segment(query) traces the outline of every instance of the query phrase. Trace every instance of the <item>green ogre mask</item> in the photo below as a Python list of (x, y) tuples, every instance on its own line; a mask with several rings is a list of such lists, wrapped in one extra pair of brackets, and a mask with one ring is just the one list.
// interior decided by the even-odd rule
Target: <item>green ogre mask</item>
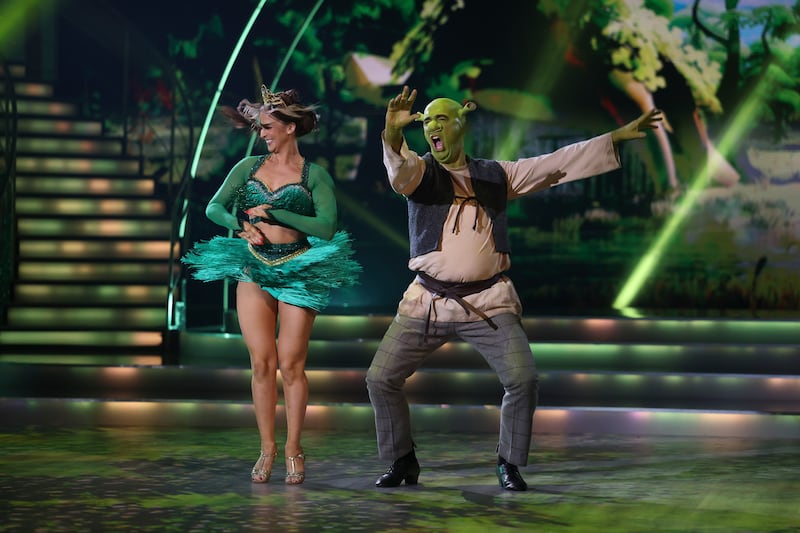
[(474, 102), (469, 102), (463, 106), (450, 98), (437, 98), (430, 102), (426, 107), (420, 119), (423, 123), (425, 137), (430, 147), (433, 157), (442, 164), (457, 165), (465, 163), (464, 140), (466, 125), (465, 115), (476, 108)]

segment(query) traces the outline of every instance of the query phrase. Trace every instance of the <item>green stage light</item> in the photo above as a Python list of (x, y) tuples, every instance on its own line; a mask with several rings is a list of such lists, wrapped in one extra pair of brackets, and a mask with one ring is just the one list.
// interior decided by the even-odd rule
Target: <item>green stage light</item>
[(362, 220), (368, 223), (374, 229), (383, 235), (391, 242), (406, 250), (409, 248), (409, 242), (405, 234), (396, 231), (377, 216), (367, 209), (363, 207), (343, 192), (337, 190), (337, 198), (342, 205), (355, 214)]
[(11, 42), (18, 41), (20, 32), (27, 26), (25, 20), (28, 14), (37, 11), (39, 2), (24, 0), (12, 1), (1, 3), (0, 12), (0, 49), (8, 49)]
[[(613, 307), (628, 316), (641, 316), (630, 307), (646, 281), (654, 272), (669, 243), (695, 206), (701, 193), (721, 163), (717, 158), (710, 158), (694, 179), (682, 200), (678, 205), (675, 211), (625, 283), (614, 302)], [(731, 153), (750, 128), (758, 111), (762, 89), (766, 79), (762, 79), (760, 84), (748, 97), (735, 114), (733, 120), (719, 142), (719, 153), (724, 154)]]

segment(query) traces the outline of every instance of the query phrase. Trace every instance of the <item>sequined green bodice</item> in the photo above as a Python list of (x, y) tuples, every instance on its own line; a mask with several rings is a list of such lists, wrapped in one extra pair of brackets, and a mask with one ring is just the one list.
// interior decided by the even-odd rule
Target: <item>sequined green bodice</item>
[(245, 210), (255, 206), (266, 204), (270, 205), (272, 209), (281, 209), (302, 215), (309, 216), (314, 215), (314, 205), (311, 193), (308, 187), (309, 162), (304, 160), (300, 182), (286, 184), (271, 191), (264, 183), (255, 177), (256, 172), (269, 156), (265, 155), (258, 158), (251, 170), (248, 178), (237, 192), (240, 208)]

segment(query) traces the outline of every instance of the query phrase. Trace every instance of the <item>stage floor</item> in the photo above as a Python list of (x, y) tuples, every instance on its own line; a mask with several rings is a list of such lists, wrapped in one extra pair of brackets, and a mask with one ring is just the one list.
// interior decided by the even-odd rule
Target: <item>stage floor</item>
[(308, 430), (304, 436), (307, 482), (288, 488), (283, 482), (285, 469), (279, 457), (269, 485), (255, 485), (249, 481), (249, 471), (259, 452), (255, 429), (228, 428), (116, 428), (0, 429), (0, 516), (0, 531), (261, 531), (289, 532), (350, 531), (375, 532), (571, 531), (612, 532), (800, 532), (800, 449), (793, 439), (767, 439), (537, 434), (529, 463), (522, 471), (531, 488), (524, 494), (500, 490), (494, 474), (495, 435), (484, 433), (420, 433), (416, 435), (422, 472), (419, 486), (377, 490), (372, 483), (387, 467), (377, 457), (373, 433)]

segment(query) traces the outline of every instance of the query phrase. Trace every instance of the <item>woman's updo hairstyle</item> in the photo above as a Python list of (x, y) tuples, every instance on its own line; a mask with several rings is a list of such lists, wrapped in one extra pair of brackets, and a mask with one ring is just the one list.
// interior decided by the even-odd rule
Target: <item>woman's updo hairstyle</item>
[(260, 113), (265, 112), (286, 123), (292, 123), (296, 125), (295, 134), (297, 138), (314, 131), (318, 124), (318, 116), (315, 110), (317, 106), (304, 106), (300, 100), (299, 93), (294, 89), (273, 93), (263, 84), (261, 90), (263, 103), (254, 103), (245, 99), (240, 102), (235, 110), (223, 107), (222, 112), (232, 120), (235, 127), (244, 128), (257, 128), (260, 124)]

